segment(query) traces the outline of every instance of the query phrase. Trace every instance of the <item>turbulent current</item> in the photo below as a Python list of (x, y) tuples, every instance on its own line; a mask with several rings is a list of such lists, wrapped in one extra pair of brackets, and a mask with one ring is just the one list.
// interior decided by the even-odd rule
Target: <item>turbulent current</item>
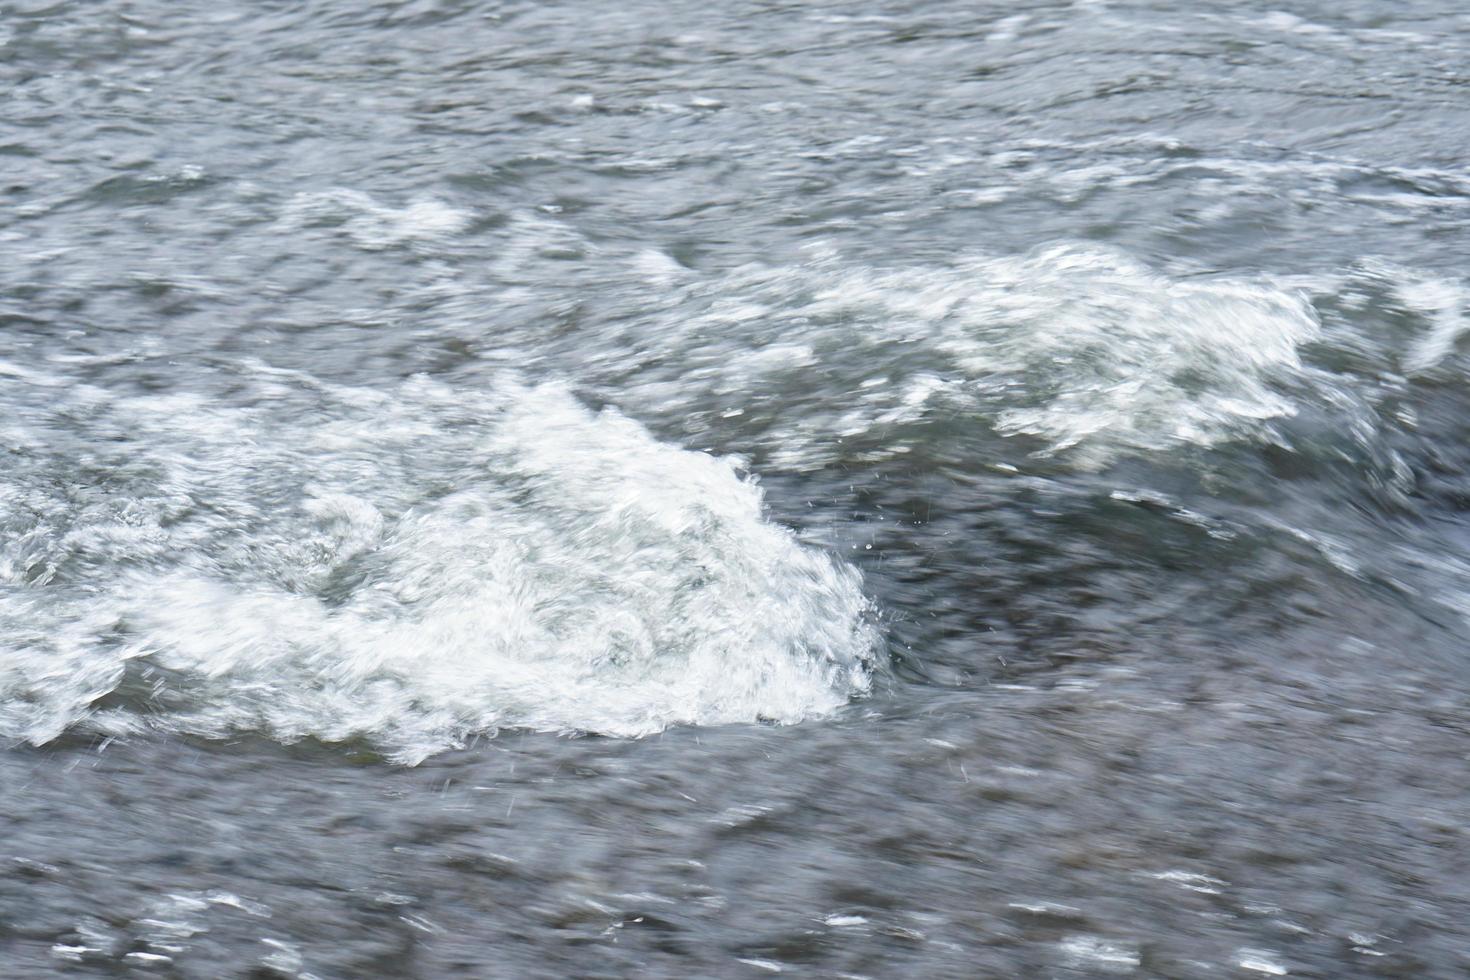
[(1470, 15), (1453, 3), (1158, 2), (601, 4), (434, 1), (0, 3), (0, 976), (347, 977), (1458, 977), (1470, 974), (1470, 734)]
[[(420, 378), (388, 392), (328, 388), (288, 373), (246, 369), (251, 406), (220, 410), (186, 394), (120, 398), (53, 379), (11, 375), (34, 391), (37, 404), (17, 407), (15, 480), (6, 482), (7, 532), (20, 547), (6, 557), (6, 642), (4, 733), (43, 743), (73, 723), (115, 735), (156, 727), (212, 735), (253, 728), (286, 738), (376, 739), (406, 762), (501, 725), (639, 735), (673, 724), (798, 719), (866, 690), (875, 639), (855, 576), (762, 519), (760, 492), (723, 460), (666, 446), (611, 410), (593, 416), (561, 390), (502, 384), (472, 400)], [(79, 442), (48, 444), (33, 434), (75, 431)], [(94, 489), (86, 473), (107, 475)]]

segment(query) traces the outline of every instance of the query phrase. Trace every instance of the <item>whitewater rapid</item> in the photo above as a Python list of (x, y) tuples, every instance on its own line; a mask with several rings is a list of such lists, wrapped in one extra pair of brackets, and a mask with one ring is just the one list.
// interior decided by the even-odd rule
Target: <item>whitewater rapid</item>
[(17, 459), (0, 488), (0, 522), (20, 543), (0, 566), (0, 734), (42, 743), (73, 727), (115, 735), (150, 729), (217, 737), (254, 730), (285, 740), (364, 741), (407, 763), (500, 727), (642, 736), (672, 725), (796, 720), (830, 711), (868, 690), (879, 639), (858, 575), (764, 518), (760, 488), (734, 461), (661, 443), (617, 411), (589, 411), (563, 387), (503, 381), (493, 391), (468, 393), (418, 378), (387, 392), (341, 387), (257, 365), (233, 369), (251, 407), (222, 408), (188, 394), (118, 396), (14, 368), (10, 377), (30, 395), (4, 427)]
[[(11, 543), (0, 558), (0, 736), (42, 744), (72, 730), (116, 735), (153, 730), (217, 737), (251, 731), (288, 741), (361, 742), (406, 763), (503, 728), (641, 736), (675, 725), (797, 721), (826, 714), (869, 692), (883, 662), (882, 616), (835, 538), (799, 539), (767, 517), (750, 457), (783, 474), (937, 454), (965, 438), (1003, 474), (1039, 464), (1087, 474), (1132, 457), (1211, 452), (1231, 444), (1281, 447), (1305, 466), (1330, 467), (1349, 457), (1387, 503), (1409, 492), (1409, 469), (1388, 440), (1406, 425), (1392, 405), (1394, 370), (1432, 375), (1463, 333), (1463, 296), (1452, 283), (1371, 268), (1329, 279), (1197, 276), (1150, 267), (1116, 248), (1060, 242), (1019, 256), (960, 255), (947, 264), (876, 269), (818, 248), (800, 265), (752, 265), (706, 279), (649, 250), (630, 255), (622, 273), (645, 284), (643, 309), (593, 344), (544, 345), (509, 328), (503, 342), (518, 359), (572, 380), (529, 382), (516, 370), (490, 368), (457, 385), (419, 375), (374, 389), (251, 358), (211, 358), (189, 385), (113, 388), (86, 378), (147, 353), (0, 363), (9, 411), (1, 425), (0, 527)], [(1352, 297), (1386, 279), (1427, 320), (1372, 377), (1352, 378), (1309, 362), (1312, 347), (1366, 350), (1377, 340), (1325, 328), (1312, 294)], [(375, 206), (346, 228), (362, 249), (456, 233), (468, 219), (424, 203), (402, 214)], [(1333, 548), (1334, 562), (1356, 575), (1371, 557)], [(675, 442), (660, 441), (633, 418), (661, 420)], [(339, 194), (331, 206), (364, 211), (363, 199)], [(682, 446), (714, 443), (743, 454), (724, 456)], [(1121, 489), (1111, 499), (1163, 499)]]

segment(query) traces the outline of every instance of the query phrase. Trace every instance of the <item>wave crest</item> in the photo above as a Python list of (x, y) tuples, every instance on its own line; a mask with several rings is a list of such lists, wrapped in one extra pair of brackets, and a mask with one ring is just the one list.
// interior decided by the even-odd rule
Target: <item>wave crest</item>
[[(834, 709), (867, 689), (877, 640), (857, 574), (762, 518), (762, 493), (727, 460), (666, 445), (617, 412), (590, 413), (563, 389), (504, 383), (484, 402), (421, 380), (392, 393), (334, 389), (277, 371), (261, 383), (261, 408), (226, 412), (178, 399), (110, 399), (94, 393), (89, 410), (35, 408), (29, 420), (114, 467), (122, 498), (99, 509), (51, 508), (78, 515), (68, 528), (31, 527), (35, 565), (51, 569), (43, 583), (12, 566), (0, 593), (0, 732), (41, 742), (76, 724), (111, 733), (152, 728), (209, 735), (256, 729), (286, 740), (368, 738), (406, 763), (498, 726), (639, 736), (673, 724), (797, 720)], [(44, 503), (51, 480), (13, 481), (6, 493)]]

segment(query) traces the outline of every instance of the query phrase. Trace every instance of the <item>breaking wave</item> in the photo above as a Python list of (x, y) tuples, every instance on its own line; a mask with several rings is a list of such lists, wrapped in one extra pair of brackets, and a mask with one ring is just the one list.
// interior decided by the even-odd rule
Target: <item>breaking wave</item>
[[(801, 266), (749, 267), (713, 283), (687, 280), (644, 255), (636, 267), (679, 296), (658, 332), (643, 330), (610, 391), (695, 418), (743, 418), (776, 463), (796, 469), (820, 468), (840, 456), (840, 443), (864, 439), (886, 453), (904, 452), (914, 427), (964, 418), (1004, 436), (1028, 438), (1037, 453), (1090, 469), (1125, 454), (1211, 444), (1262, 432), (1269, 422), (1298, 411), (1288, 391), (1302, 365), (1299, 350), (1320, 337), (1319, 317), (1304, 293), (1261, 280), (1163, 275), (1115, 249), (1064, 243), (1018, 257), (969, 257), (946, 264), (896, 269), (863, 268), (824, 254)], [(792, 400), (804, 400), (813, 376), (848, 394), (793, 410)], [(661, 337), (653, 358), (646, 341)]]
[(241, 375), (249, 406), (224, 410), (190, 395), (124, 397), (12, 369), (25, 393), (0, 433), (9, 461), (0, 489), (0, 527), (13, 543), (0, 565), (0, 734), (39, 743), (77, 726), (110, 735), (154, 729), (214, 736), (251, 729), (282, 739), (367, 740), (409, 763), (498, 726), (639, 736), (675, 724), (798, 720), (834, 709), (868, 689), (877, 639), (857, 574), (762, 518), (762, 493), (736, 462), (666, 445), (615, 411), (590, 412), (562, 388), (505, 382), (478, 398), (419, 378), (390, 391), (329, 387), (308, 376), (258, 367)]

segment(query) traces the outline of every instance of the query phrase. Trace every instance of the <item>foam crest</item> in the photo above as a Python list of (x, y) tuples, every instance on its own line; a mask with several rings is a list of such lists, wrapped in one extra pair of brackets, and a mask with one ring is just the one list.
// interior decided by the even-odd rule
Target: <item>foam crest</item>
[(384, 205), (369, 195), (355, 190), (339, 188), (329, 191), (297, 194), (288, 204), (282, 218), (284, 227), (292, 232), (311, 227), (337, 228), (356, 246), (369, 251), (376, 251), (404, 245), (419, 245), (445, 240), (464, 231), (472, 222), (472, 214), (438, 200), (430, 199), (413, 200), (400, 207)]
[(1120, 450), (1161, 450), (1182, 444), (1207, 445), (1255, 431), (1263, 421), (1294, 414), (1294, 405), (1271, 384), (1301, 369), (1298, 348), (1320, 335), (1316, 314), (1304, 297), (1268, 285), (1235, 280), (1182, 281), (1169, 279), (1114, 253), (1054, 247), (1024, 259), (984, 263), (973, 271), (985, 286), (956, 304), (941, 343), (967, 377), (978, 379), (980, 398), (1019, 402), (1015, 407), (997, 407), (997, 426), (1002, 433), (1028, 433), (1047, 441), (1050, 453), (1079, 447), (1081, 459), (1098, 463)]
[[(502, 384), (484, 400), (420, 380), (388, 393), (328, 388), (300, 375), (260, 372), (250, 377), (264, 408), (221, 411), (187, 398), (108, 399), (48, 408), (35, 398), (26, 425), (51, 430), (63, 444), (35, 478), (6, 481), (0, 518), (22, 543), (0, 566), (0, 733), (40, 743), (77, 724), (113, 734), (155, 728), (213, 736), (249, 729), (284, 738), (367, 739), (406, 763), (500, 726), (640, 736), (673, 725), (798, 720), (832, 710), (866, 690), (877, 641), (857, 575), (763, 518), (760, 489), (729, 461), (663, 444), (616, 412), (590, 413), (563, 389)], [(55, 497), (58, 472), (80, 453), (113, 473), (114, 487), (92, 507)]]
[[(681, 372), (667, 381), (646, 370), (621, 385), (653, 404), (732, 417), (749, 416), (766, 425), (760, 436), (776, 462), (801, 469), (825, 465), (853, 438), (901, 450), (916, 426), (967, 418), (1007, 436), (1026, 436), (1037, 442), (1036, 453), (1062, 457), (1082, 467), (1098, 466), (1121, 454), (1214, 444), (1263, 432), (1266, 423), (1297, 411), (1289, 393), (1302, 367), (1299, 349), (1320, 336), (1318, 316), (1304, 294), (1262, 280), (1168, 277), (1111, 248), (1061, 244), (1018, 257), (972, 257), (941, 266), (882, 269), (855, 267), (829, 254), (797, 267), (745, 269), (715, 284), (693, 284), (675, 312), (702, 301), (702, 311), (664, 324), (665, 361)], [(790, 402), (804, 397), (812, 370), (819, 370), (848, 396), (792, 412)]]
[(1404, 369), (1411, 375), (1422, 374), (1437, 366), (1453, 353), (1459, 341), (1470, 327), (1470, 288), (1455, 280), (1416, 274), (1408, 270), (1396, 269), (1397, 292), (1406, 305), (1429, 318), (1430, 329), (1411, 343), (1402, 360)]

